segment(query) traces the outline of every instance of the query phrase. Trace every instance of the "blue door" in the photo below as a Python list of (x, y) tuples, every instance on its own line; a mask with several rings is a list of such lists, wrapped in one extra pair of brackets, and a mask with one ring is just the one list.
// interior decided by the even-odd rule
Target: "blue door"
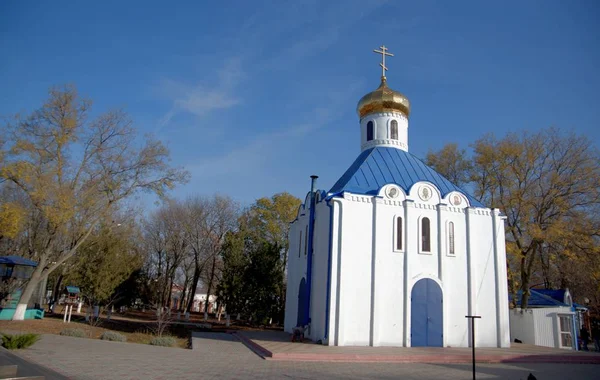
[(442, 347), (443, 343), (443, 321), (442, 298), (442, 291), (440, 287), (434, 280), (428, 279), (420, 279), (414, 286), (411, 293), (411, 347), (418, 347), (426, 346), (435, 347)]
[(306, 300), (307, 296), (306, 281), (303, 277), (299, 286), (298, 294), (297, 317), (297, 326), (303, 326), (305, 317), (306, 310)]

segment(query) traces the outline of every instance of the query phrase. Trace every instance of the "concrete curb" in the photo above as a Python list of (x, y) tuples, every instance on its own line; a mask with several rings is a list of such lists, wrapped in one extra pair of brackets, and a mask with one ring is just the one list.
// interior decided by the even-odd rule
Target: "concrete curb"
[(231, 334), (236, 337), (253, 352), (260, 357), (266, 360), (269, 360), (273, 358), (273, 353), (242, 334), (237, 332), (232, 332)]

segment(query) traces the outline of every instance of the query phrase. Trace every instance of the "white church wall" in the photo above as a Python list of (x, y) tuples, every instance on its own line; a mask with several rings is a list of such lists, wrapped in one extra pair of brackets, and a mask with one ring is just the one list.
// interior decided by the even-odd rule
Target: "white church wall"
[(285, 332), (292, 332), (292, 330), (297, 324), (298, 298), (298, 293), (301, 280), (306, 277), (306, 269), (307, 257), (305, 254), (305, 243), (308, 241), (305, 238), (305, 232), (308, 225), (308, 210), (301, 209), (296, 221), (291, 224), (289, 234), (289, 241), (287, 277), (286, 302), (284, 325)]
[[(441, 217), (443, 233), (441, 260), (442, 265), (441, 278), (444, 285), (444, 319), (445, 345), (453, 347), (467, 347), (469, 343), (468, 322), (465, 316), (468, 312), (467, 254), (466, 233), (464, 210), (446, 207), (441, 212)], [(454, 255), (449, 252), (448, 232), (447, 227), (449, 222), (454, 222), (455, 245)]]
[(342, 225), (342, 245), (341, 260), (338, 264), (340, 273), (339, 278), (339, 307), (337, 316), (338, 324), (337, 345), (355, 345), (360, 346), (369, 345), (370, 335), (371, 266), (372, 242), (372, 218), (371, 197), (364, 196), (346, 195), (349, 199), (343, 201), (344, 213), (344, 221)]
[(497, 209), (492, 210), (494, 215), (493, 219), (495, 222), (495, 242), (496, 246), (497, 276), (496, 278), (497, 290), (498, 320), (499, 320), (498, 329), (499, 340), (498, 345), (504, 348), (510, 347), (510, 330), (509, 313), (508, 296), (508, 287), (507, 264), (505, 244), (505, 227), (504, 223), (505, 217), (500, 215), (502, 213)]
[(376, 224), (375, 267), (374, 271), (375, 279), (373, 310), (373, 346), (401, 346), (404, 338), (403, 330), (404, 322), (404, 248), (400, 250), (395, 250), (396, 238), (396, 217), (402, 217), (404, 226), (404, 207), (399, 203), (385, 202), (381, 197), (376, 204)]
[(316, 341), (323, 340), (325, 336), (327, 291), (327, 281), (329, 250), (330, 210), (325, 202), (320, 202), (316, 206), (314, 241), (314, 252), (312, 264), (312, 273), (311, 308), (310, 310), (311, 318), (310, 339)]
[(331, 265), (330, 272), (331, 280), (330, 284), (329, 315), (329, 320), (326, 343), (331, 346), (338, 345), (338, 334), (339, 330), (338, 326), (339, 296), (339, 282), (340, 274), (338, 263), (341, 262), (341, 255), (343, 244), (342, 238), (343, 214), (345, 200), (333, 197), (330, 201), (330, 206), (332, 210), (331, 249)]
[(473, 313), (482, 317), (476, 323), (476, 344), (481, 347), (497, 347), (496, 293), (495, 272), (496, 266), (492, 236), (493, 230), (492, 221), (489, 210), (483, 209), (471, 209), (470, 222), (472, 245), (472, 266), (471, 270), (474, 282), (473, 294), (474, 300), (474, 308)]
[(404, 337), (404, 346), (411, 347), (411, 291), (415, 281), (414, 277), (420, 275), (413, 273), (412, 267), (417, 265), (419, 244), (419, 235), (418, 223), (413, 222), (419, 218), (419, 209), (415, 208), (415, 202), (408, 199), (405, 203), (405, 237), (405, 263), (403, 275), (404, 293), (403, 297), (404, 315), (404, 327), (403, 331)]

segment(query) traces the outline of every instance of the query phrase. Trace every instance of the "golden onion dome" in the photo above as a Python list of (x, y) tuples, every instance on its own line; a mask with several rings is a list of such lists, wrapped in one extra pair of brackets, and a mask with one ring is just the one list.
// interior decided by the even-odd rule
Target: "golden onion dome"
[(363, 96), (358, 103), (357, 108), (357, 112), (360, 118), (362, 118), (366, 115), (379, 112), (399, 112), (408, 117), (410, 112), (410, 104), (408, 98), (399, 92), (392, 90), (387, 86), (386, 77), (382, 76), (380, 86), (375, 90)]

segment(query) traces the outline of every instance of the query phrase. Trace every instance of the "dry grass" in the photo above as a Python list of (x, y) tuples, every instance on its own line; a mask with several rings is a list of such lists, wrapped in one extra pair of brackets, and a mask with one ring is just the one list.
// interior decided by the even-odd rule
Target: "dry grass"
[[(63, 323), (61, 316), (51, 317), (47, 317), (41, 320), (7, 321), (0, 321), (0, 331), (8, 331), (15, 333), (60, 334), (60, 332), (66, 328), (77, 328), (85, 331), (89, 338), (99, 339), (103, 332), (108, 331), (114, 331), (126, 335), (128, 343), (148, 344), (154, 336), (151, 331), (148, 325), (150, 321), (116, 320), (102, 322), (101, 326), (93, 327), (88, 324), (80, 317), (74, 315), (70, 323)], [(177, 341), (176, 347), (183, 348), (188, 348), (190, 331), (185, 329), (172, 329), (171, 334)]]

